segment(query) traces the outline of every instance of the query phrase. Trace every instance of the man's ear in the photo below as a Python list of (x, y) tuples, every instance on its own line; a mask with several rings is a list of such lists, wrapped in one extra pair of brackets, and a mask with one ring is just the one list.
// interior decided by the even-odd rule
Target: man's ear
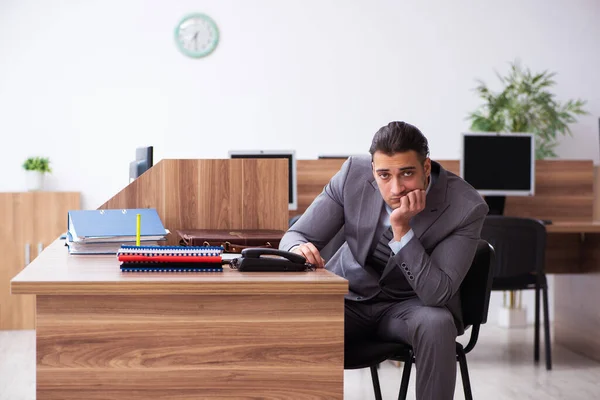
[(431, 160), (429, 157), (424, 160), (424, 168), (425, 174), (427, 177), (430, 176), (431, 172)]

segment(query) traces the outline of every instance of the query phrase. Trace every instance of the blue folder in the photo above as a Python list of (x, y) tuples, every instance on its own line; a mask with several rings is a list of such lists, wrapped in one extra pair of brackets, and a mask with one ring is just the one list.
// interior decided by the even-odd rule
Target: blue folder
[(168, 232), (164, 227), (156, 210), (152, 208), (146, 208), (142, 209), (116, 209), (94, 210), (74, 210), (68, 212), (68, 240), (72, 242), (94, 242), (135, 240), (136, 236), (137, 222), (137, 214), (141, 214), (141, 224), (140, 235), (142, 240), (160, 240), (164, 239)]

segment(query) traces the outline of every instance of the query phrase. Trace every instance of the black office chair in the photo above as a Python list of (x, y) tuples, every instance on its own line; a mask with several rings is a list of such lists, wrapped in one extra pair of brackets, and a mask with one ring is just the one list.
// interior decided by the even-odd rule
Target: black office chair
[(496, 264), (493, 277), (492, 290), (510, 291), (514, 290), (535, 289), (534, 362), (539, 362), (540, 332), (540, 290), (543, 295), (544, 328), (545, 340), (546, 370), (552, 369), (547, 283), (545, 272), (546, 230), (543, 222), (535, 219), (491, 215), (486, 217), (482, 231), (481, 237), (489, 242), (496, 250)]
[[(463, 319), (466, 329), (471, 326), (471, 335), (467, 346), (463, 348), (462, 344), (456, 343), (457, 360), (459, 363), (465, 396), (466, 400), (472, 399), (472, 393), (467, 365), (466, 356), (474, 347), (477, 341), (481, 323), (486, 323), (492, 282), (492, 271), (494, 264), (494, 248), (484, 240), (480, 239), (474, 259), (468, 272), (461, 285), (460, 291)], [(398, 400), (406, 399), (412, 365), (415, 361), (412, 347), (406, 344), (390, 342), (381, 342), (373, 340), (345, 347), (345, 369), (370, 368), (376, 400), (381, 400), (382, 398), (377, 369), (377, 365), (386, 360), (402, 361), (405, 363), (402, 375)]]
[(302, 215), (303, 214), (300, 214), (293, 216), (290, 218), (289, 217), (288, 226), (290, 228), (299, 220)]

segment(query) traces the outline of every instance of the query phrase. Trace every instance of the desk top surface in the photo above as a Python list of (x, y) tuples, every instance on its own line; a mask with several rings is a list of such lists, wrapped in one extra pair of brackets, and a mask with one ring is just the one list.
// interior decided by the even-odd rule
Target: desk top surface
[(548, 233), (600, 233), (600, 221), (556, 221), (551, 224), (545, 226)]
[(326, 270), (321, 269), (309, 272), (255, 273), (242, 273), (225, 266), (223, 272), (193, 273), (122, 273), (116, 256), (100, 255), (69, 255), (63, 240), (56, 240), (16, 276), (11, 280), (11, 293), (17, 294), (58, 295), (89, 294), (133, 295), (144, 294), (154, 294), (161, 295), (184, 294), (228, 295), (235, 294), (243, 295), (256, 294), (345, 294), (348, 290), (348, 284), (346, 280)]

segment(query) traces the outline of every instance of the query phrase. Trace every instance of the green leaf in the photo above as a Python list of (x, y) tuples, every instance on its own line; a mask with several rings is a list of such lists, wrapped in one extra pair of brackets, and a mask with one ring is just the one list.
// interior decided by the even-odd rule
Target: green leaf
[(50, 162), (48, 158), (40, 157), (31, 157), (26, 159), (22, 166), (26, 170), (37, 171), (45, 173), (51, 173), (52, 171), (49, 165)]
[(557, 73), (546, 71), (534, 73), (528, 68), (521, 65), (520, 61), (516, 60), (509, 64), (509, 72), (504, 77), (495, 71), (496, 75), (502, 84), (504, 89), (496, 93), (490, 90), (485, 82), (478, 80), (475, 92), (483, 101), (476, 111), (468, 114), (467, 118), (471, 123), (471, 130), (476, 131), (513, 132), (523, 132), (534, 133), (536, 137), (536, 158), (545, 158), (556, 157), (555, 148), (558, 144), (558, 136), (573, 136), (569, 126), (577, 121), (577, 116), (588, 114), (584, 108), (587, 102), (579, 99), (571, 100), (561, 103), (556, 100), (556, 95), (549, 90), (556, 84), (554, 78)]

